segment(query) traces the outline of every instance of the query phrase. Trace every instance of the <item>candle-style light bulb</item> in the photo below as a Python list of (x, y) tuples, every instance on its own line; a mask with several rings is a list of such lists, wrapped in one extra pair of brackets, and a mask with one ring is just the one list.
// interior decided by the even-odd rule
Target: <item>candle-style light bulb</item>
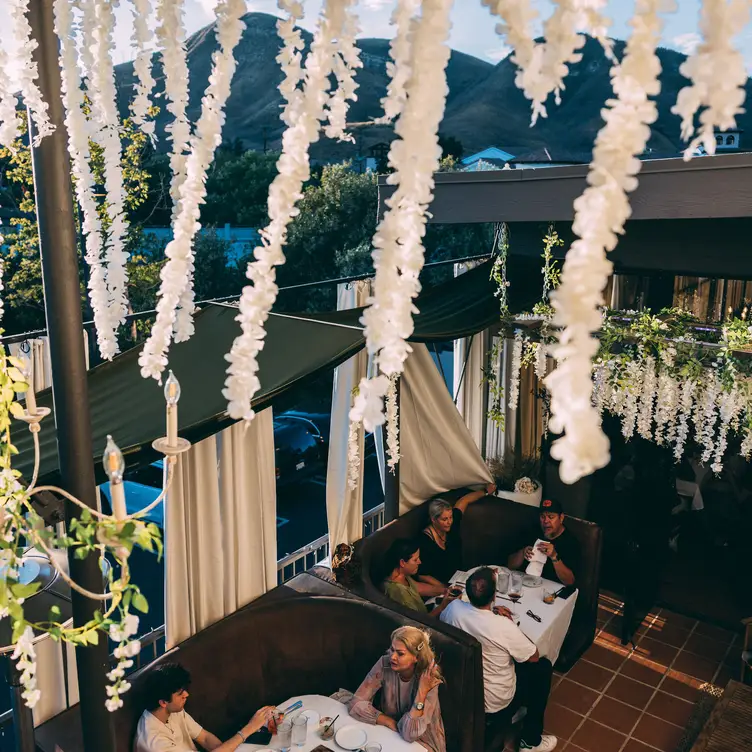
[(26, 410), (31, 415), (35, 415), (37, 411), (34, 386), (33, 362), (31, 358), (24, 358), (23, 363), (24, 367), (22, 372), (25, 380), (28, 385), (28, 388), (25, 394), (26, 402)]
[(179, 383), (172, 371), (169, 371), (169, 375), (164, 388), (164, 394), (168, 405), (171, 406), (177, 405), (181, 395), (181, 388)]
[(122, 482), (125, 466), (123, 454), (110, 435), (108, 435), (105, 450), (103, 456), (103, 465), (111, 483), (118, 483)]

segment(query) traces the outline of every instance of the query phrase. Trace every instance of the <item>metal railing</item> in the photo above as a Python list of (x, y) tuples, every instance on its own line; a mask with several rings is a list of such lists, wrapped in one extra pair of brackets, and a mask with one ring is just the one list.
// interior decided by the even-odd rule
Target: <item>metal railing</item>
[[(278, 584), (282, 584), (298, 574), (329, 558), (330, 554), (330, 543), (328, 534), (323, 536), (292, 553), (287, 555), (278, 561)], [(367, 537), (380, 528), (384, 526), (384, 505), (383, 503), (363, 514), (363, 536)]]

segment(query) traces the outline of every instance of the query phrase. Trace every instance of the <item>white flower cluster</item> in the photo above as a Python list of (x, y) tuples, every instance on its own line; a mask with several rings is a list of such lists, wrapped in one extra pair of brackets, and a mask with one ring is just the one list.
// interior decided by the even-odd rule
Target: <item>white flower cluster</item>
[[(296, 205), (302, 194), (302, 187), (310, 176), (309, 146), (318, 141), (328, 99), (329, 81), (333, 63), (333, 47), (347, 23), (347, 12), (354, 0), (326, 0), (305, 65), (305, 77), (302, 97), (292, 100), (295, 104), (294, 119), (282, 117), (288, 125), (282, 139), (282, 153), (277, 163), (278, 174), (270, 186), (268, 201), (269, 224), (261, 233), (262, 244), (254, 250), (255, 261), (249, 264), (246, 275), (254, 284), (245, 287), (239, 302), (239, 320), (243, 333), (236, 338), (227, 357), (230, 364), (223, 394), (228, 400), (228, 413), (233, 419), (253, 419), (252, 398), (261, 386), (258, 377), (258, 354), (263, 348), (266, 334), (265, 323), (278, 292), (275, 268), (286, 260), (283, 252), (289, 224), (298, 211)], [(295, 75), (294, 66), (286, 72)], [(283, 94), (291, 90), (284, 87)]]
[[(407, 83), (405, 104), (395, 126), (396, 139), (392, 141), (389, 153), (389, 163), (394, 170), (387, 180), (397, 188), (386, 202), (388, 209), (378, 226), (373, 241), (373, 258), (375, 273), (373, 292), (362, 317), (369, 352), (374, 354), (380, 372), (388, 376), (401, 373), (411, 349), (407, 341), (414, 329), (413, 315), (417, 310), (412, 302), (420, 290), (419, 276), (423, 266), (425, 253), (422, 241), (424, 235), (428, 207), (433, 197), (434, 173), (438, 168), (442, 153), (438, 140), (438, 129), (443, 116), (448, 92), (446, 68), (451, 53), (447, 43), (451, 26), (450, 15), (452, 0), (425, 0), (411, 36), (411, 76)], [(365, 415), (382, 414), (377, 424), (383, 423), (384, 399), (388, 380), (384, 380), (383, 390), (363, 387), (361, 382), (361, 395), (370, 397), (373, 401), (355, 416), (363, 417), (366, 430), (373, 430), (374, 423), (366, 419)]]
[(522, 330), (517, 329), (515, 333), (512, 352), (510, 380), (509, 386), (508, 407), (513, 410), (517, 408), (519, 400), (520, 388), (520, 380), (523, 350), (524, 343)]
[(384, 112), (380, 122), (391, 122), (398, 116), (404, 107), (407, 97), (406, 87), (412, 72), (411, 60), (412, 42), (412, 35), (415, 22), (415, 17), (420, 6), (420, 0), (398, 0), (393, 12), (390, 23), (396, 27), (395, 33), (390, 43), (390, 54), (391, 60), (387, 62), (387, 73), (389, 80), (386, 96), (381, 101)]
[(21, 671), (20, 680), (23, 689), (22, 696), (28, 708), (34, 708), (41, 697), (41, 691), (37, 688), (36, 665), (36, 655), (33, 642), (34, 636), (32, 628), (28, 625), (17, 641), (16, 646), (11, 656), (16, 662), (16, 668)]
[(278, 7), (286, 14), (286, 18), (278, 20), (277, 25), (278, 33), (283, 43), (279, 53), (276, 59), (279, 64), (283, 74), (283, 80), (279, 87), (280, 92), (285, 103), (281, 118), (288, 127), (293, 125), (296, 120), (296, 114), (302, 106), (302, 92), (298, 87), (303, 78), (302, 55), (305, 46), (300, 29), (295, 27), (303, 19), (304, 11), (302, 3), (297, 0), (278, 0)]
[(17, 101), (15, 89), (8, 74), (10, 64), (9, 57), (4, 47), (0, 45), (0, 69), (6, 73), (0, 77), (0, 146), (11, 148), (14, 141), (17, 137), (21, 126), (21, 121), (17, 112)]
[(66, 0), (54, 0), (55, 31), (60, 41), (60, 62), (63, 100), (65, 109), (65, 123), (68, 136), (68, 151), (70, 155), (74, 189), (83, 216), (82, 229), (85, 236), (85, 259), (89, 269), (88, 282), (90, 301), (96, 326), (98, 345), (102, 358), (109, 361), (118, 351), (115, 327), (111, 324), (109, 303), (106, 281), (106, 272), (101, 253), (104, 241), (95, 195), (95, 181), (90, 165), (90, 128), (83, 110), (84, 100), (76, 49), (76, 33), (71, 4)]
[(386, 395), (386, 419), (387, 441), (387, 464), (393, 473), (400, 459), (399, 428), (399, 416), (398, 393), (397, 384), (398, 376), (394, 375), (389, 378), (389, 384)]
[(128, 691), (131, 686), (125, 679), (126, 670), (134, 665), (132, 658), (138, 655), (141, 649), (140, 641), (130, 639), (138, 632), (139, 616), (128, 612), (120, 624), (110, 624), (109, 639), (120, 644), (114, 649), (114, 655), (118, 660), (117, 666), (108, 673), (107, 677), (111, 684), (106, 687), (107, 698), (105, 705), (109, 712), (113, 712), (124, 705), (121, 695)]
[(563, 482), (571, 483), (607, 464), (610, 458), (608, 441), (600, 426), (600, 418), (592, 404), (591, 361), (599, 347), (592, 335), (601, 325), (602, 292), (612, 268), (604, 253), (613, 249), (631, 211), (627, 195), (637, 187), (636, 175), (642, 165), (636, 155), (643, 153), (650, 135), (650, 124), (657, 119), (657, 108), (652, 98), (660, 92), (660, 61), (656, 53), (662, 28), (659, 12), (671, 9), (675, 5), (667, 0), (637, 0), (635, 15), (630, 22), (633, 31), (627, 43), (622, 63), (613, 67), (612, 76), (615, 99), (610, 100), (602, 112), (605, 123), (597, 137), (585, 192), (575, 202), (574, 231), (578, 238), (569, 250), (563, 267), (561, 286), (550, 295), (556, 312), (555, 321), (561, 328), (555, 353), (558, 368), (545, 379), (551, 395), (551, 429), (564, 435), (552, 444), (551, 455), (561, 461), (560, 472)]
[[(246, 9), (244, 0), (222, 0), (217, 7), (216, 35), (219, 48), (213, 55), (212, 72), (202, 102), (201, 113), (190, 143), (190, 152), (186, 164), (186, 177), (180, 188), (179, 213), (173, 225), (173, 238), (164, 250), (168, 260), (162, 270), (156, 321), (139, 358), (142, 376), (160, 379), (167, 362), (167, 355), (178, 303), (184, 303), (183, 295), (190, 283), (193, 260), (192, 244), (199, 227), (200, 207), (206, 195), (206, 174), (219, 144), (225, 119), (224, 107), (230, 94), (230, 84), (236, 68), (234, 50), (241, 38), (245, 25), (242, 19)], [(192, 334), (193, 324), (189, 314), (187, 326), (176, 334), (176, 341), (182, 341)]]
[(547, 371), (547, 348), (545, 343), (541, 341), (542, 342), (535, 343), (535, 354), (534, 369), (537, 378), (544, 379)]
[(514, 491), (516, 493), (530, 494), (535, 493), (538, 487), (537, 484), (528, 477), (522, 477), (515, 482)]
[(654, 404), (657, 390), (657, 377), (655, 365), (655, 359), (651, 356), (646, 356), (643, 362), (639, 412), (637, 418), (637, 432), (643, 438), (650, 440), (653, 438), (652, 428)]
[(329, 138), (345, 142), (355, 143), (353, 136), (346, 132), (347, 120), (347, 115), (349, 108), (348, 102), (357, 100), (356, 92), (358, 85), (355, 80), (356, 70), (363, 67), (363, 63), (360, 58), (360, 53), (355, 41), (360, 29), (358, 17), (354, 5), (349, 5), (346, 10), (345, 21), (336, 47), (333, 52), (333, 71), (337, 80), (337, 87), (331, 96), (328, 104), (327, 113), (329, 124), (324, 127), (325, 135)]
[(137, 53), (133, 64), (134, 72), (136, 76), (135, 97), (131, 104), (131, 109), (133, 120), (141, 129), (145, 133), (154, 137), (155, 123), (148, 119), (148, 111), (151, 105), (150, 96), (155, 84), (151, 68), (152, 51), (150, 47), (152, 38), (149, 20), (152, 11), (151, 0), (133, 0), (133, 28), (132, 41)]
[[(17, 72), (19, 79), (18, 84), (25, 103), (31, 113), (36, 130), (36, 134), (32, 142), (37, 147), (43, 138), (54, 131), (54, 127), (49, 120), (47, 104), (43, 98), (36, 82), (39, 76), (37, 65), (33, 58), (33, 53), (39, 43), (31, 37), (31, 28), (28, 22), (27, 15), (30, 0), (8, 0), (11, 22), (12, 32), (17, 49)], [(4, 122), (9, 129), (15, 120), (15, 116)], [(8, 68), (3, 68), (3, 75), (8, 77)]]
[(360, 479), (361, 458), (360, 453), (360, 432), (362, 425), (360, 422), (350, 421), (348, 433), (348, 472), (347, 483), (350, 490), (356, 489)]
[[(743, 106), (746, 95), (746, 85), (748, 77), (744, 56), (733, 46), (733, 39), (749, 22), (750, 6), (747, 0), (703, 0), (700, 18), (701, 43), (680, 67), (680, 73), (692, 82), (680, 91), (672, 112), (682, 117), (682, 137), (686, 140), (691, 140), (684, 154), (685, 160), (689, 160), (700, 145), (708, 155), (715, 154), (716, 145), (715, 128), (725, 130), (736, 127), (736, 115), (744, 112)], [(706, 108), (699, 115), (699, 127), (695, 131), (695, 116), (702, 106)]]
[(89, 23), (93, 25), (93, 68), (88, 71), (88, 85), (91, 102), (91, 128), (90, 136), (103, 150), (106, 203), (109, 225), (104, 242), (105, 278), (107, 293), (108, 324), (106, 337), (112, 337), (100, 344), (100, 349), (110, 353), (113, 340), (116, 353), (115, 331), (124, 321), (128, 310), (126, 265), (128, 254), (125, 249), (125, 238), (128, 227), (125, 214), (125, 191), (121, 163), (122, 149), (113, 60), (115, 15), (113, 5), (107, 0), (96, 0), (85, 6), (85, 14), (90, 16)]

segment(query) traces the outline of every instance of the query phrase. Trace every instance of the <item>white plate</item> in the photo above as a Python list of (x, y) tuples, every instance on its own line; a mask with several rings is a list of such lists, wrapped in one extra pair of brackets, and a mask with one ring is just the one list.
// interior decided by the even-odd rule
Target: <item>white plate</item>
[(335, 733), (335, 740), (338, 745), (347, 750), (357, 750), (364, 746), (367, 740), (367, 735), (365, 731), (357, 726), (353, 725), (349, 725), (341, 728)]
[(313, 728), (318, 726), (320, 719), (320, 714), (314, 710), (304, 710), (298, 715), (308, 717), (308, 728)]

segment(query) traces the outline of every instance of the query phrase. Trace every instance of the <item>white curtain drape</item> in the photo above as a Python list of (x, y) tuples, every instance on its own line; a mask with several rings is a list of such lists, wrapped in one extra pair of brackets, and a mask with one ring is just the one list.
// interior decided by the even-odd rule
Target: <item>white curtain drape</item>
[[(353, 390), (367, 374), (369, 358), (365, 348), (336, 369), (334, 375), (326, 485), (326, 502), (330, 549), (341, 543), (353, 543), (363, 536), (363, 481), (364, 431), (362, 427), (358, 430), (358, 441), (360, 460), (359, 478), (356, 487), (351, 489), (348, 484), (348, 452), (349, 418)], [(363, 280), (357, 282), (337, 285), (337, 311), (365, 306), (371, 291), (371, 280)]]
[(400, 387), (400, 515), (436, 494), (464, 486), (489, 483), (491, 476), (474, 440), (457, 409), (443, 379), (424, 344), (412, 344), (413, 351), (407, 360)]
[(248, 603), (276, 584), (276, 491), (272, 410), (269, 408), (257, 414), (249, 426), (237, 424), (197, 444), (181, 457), (172, 485), (165, 502), (165, 593), (166, 643), (169, 648)]
[[(34, 382), (34, 389), (36, 393), (52, 386), (52, 376), (48, 337), (40, 337), (9, 345), (9, 351), (10, 355), (31, 360), (33, 366)], [(89, 367), (89, 340), (87, 331), (83, 330), (84, 347), (87, 370)]]
[[(470, 432), (481, 454), (485, 454), (486, 422), (487, 402), (486, 398), (487, 388), (483, 379), (483, 372), (486, 362), (490, 334), (485, 330), (470, 337), (457, 339), (454, 343), (454, 371), (453, 392), (455, 404)], [(454, 264), (454, 276), (456, 277), (476, 267), (480, 261)]]

